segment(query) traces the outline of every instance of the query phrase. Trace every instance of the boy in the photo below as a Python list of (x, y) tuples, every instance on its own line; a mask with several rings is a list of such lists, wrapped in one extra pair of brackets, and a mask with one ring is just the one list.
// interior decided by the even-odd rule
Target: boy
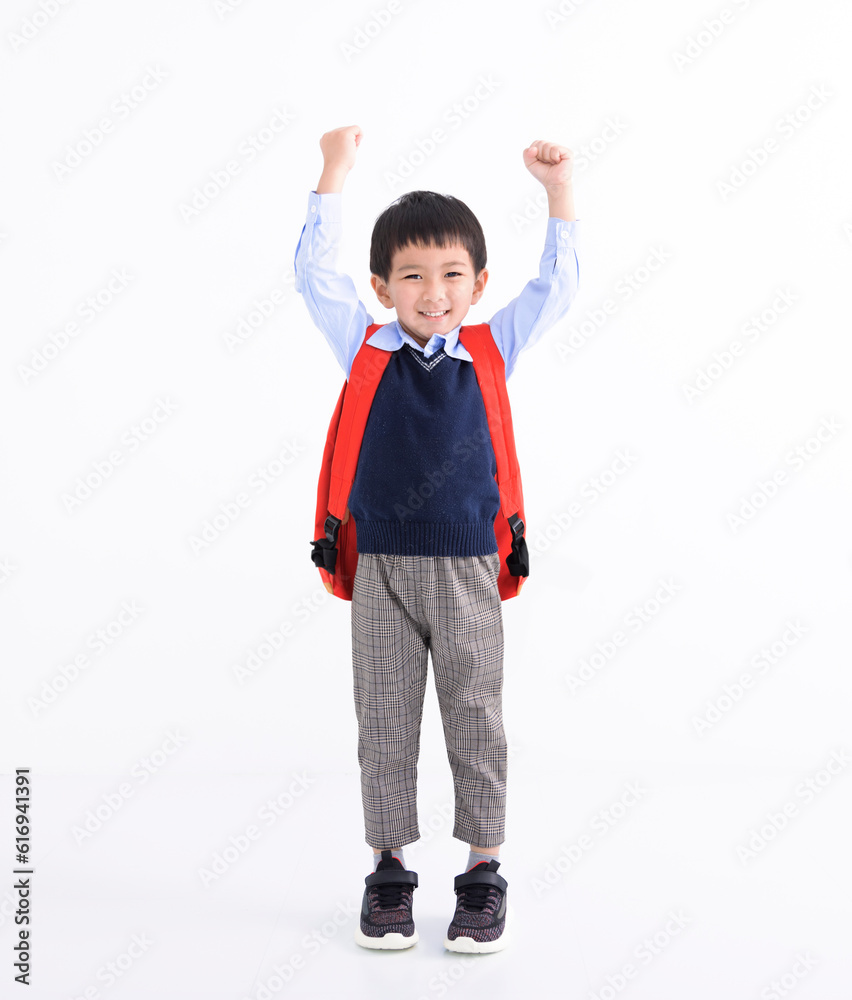
[[(415, 190), (398, 198), (375, 220), (370, 253), (371, 283), (381, 304), (396, 311), (396, 320), (375, 330), (365, 343), (390, 354), (367, 417), (345, 518), (355, 521), (358, 557), (351, 595), (354, 686), (366, 840), (373, 850), (374, 870), (367, 878), (356, 942), (368, 948), (407, 948), (418, 940), (411, 909), (418, 874), (405, 869), (403, 847), (417, 840), (416, 773), (428, 655), (430, 651), (455, 792), (454, 837), (470, 845), (464, 873), (455, 879), (456, 907), (444, 944), (452, 951), (491, 952), (505, 948), (506, 880), (497, 872), (504, 835), (506, 748), (501, 705), (503, 644), (501, 597), (496, 583), (501, 563), (493, 525), (501, 503), (485, 407), (461, 324), (471, 307), (482, 297), (487, 281), (485, 240), (476, 217), (461, 200)], [(348, 277), (336, 271), (342, 188), (364, 134), (357, 125), (324, 133), (320, 142), (324, 163), (295, 255), (296, 288), (348, 378), (372, 321)], [(568, 311), (578, 286), (571, 150), (539, 139), (523, 152), (525, 165), (548, 192), (549, 217), (539, 276), (487, 324), (509, 377), (520, 351), (533, 344)]]

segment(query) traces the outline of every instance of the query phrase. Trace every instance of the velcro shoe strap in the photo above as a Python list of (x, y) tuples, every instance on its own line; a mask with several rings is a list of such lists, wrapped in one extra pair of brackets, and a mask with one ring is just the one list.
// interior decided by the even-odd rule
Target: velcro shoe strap
[(365, 879), (365, 885), (370, 886), (381, 884), (409, 884), (416, 887), (419, 885), (417, 873), (413, 871), (396, 869), (377, 871), (369, 875)]
[(490, 871), (480, 871), (472, 870), (454, 878), (454, 892), (465, 886), (475, 884), (489, 884), (495, 886), (505, 893), (508, 886), (508, 882), (496, 872)]

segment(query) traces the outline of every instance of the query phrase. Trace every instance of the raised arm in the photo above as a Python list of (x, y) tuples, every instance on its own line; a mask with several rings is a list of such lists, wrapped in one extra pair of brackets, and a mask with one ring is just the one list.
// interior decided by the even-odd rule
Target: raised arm
[(566, 314), (576, 294), (579, 283), (579, 264), (577, 253), (579, 222), (575, 215), (572, 178), (573, 160), (571, 149), (537, 139), (523, 153), (524, 164), (545, 188), (548, 197), (549, 215), (544, 249), (541, 258), (538, 278), (529, 281), (518, 296), (489, 320), (494, 339), (505, 361), (507, 379), (513, 372), (519, 353), (534, 344)]
[(355, 161), (357, 148), (364, 136), (359, 126), (345, 126), (324, 134), (319, 142), (325, 162), (316, 190), (310, 193), (307, 218), (297, 246), (294, 262), (296, 292), (302, 295), (311, 318), (325, 337), (347, 378), (355, 355), (372, 320), (364, 305), (359, 299), (352, 279), (338, 270), (337, 259), (342, 227), (342, 191), (345, 180)]

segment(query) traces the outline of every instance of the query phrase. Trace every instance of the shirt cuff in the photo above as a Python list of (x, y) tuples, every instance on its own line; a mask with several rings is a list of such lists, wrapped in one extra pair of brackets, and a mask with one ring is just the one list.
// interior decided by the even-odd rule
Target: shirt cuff
[(548, 217), (547, 230), (545, 241), (546, 245), (564, 248), (577, 248), (582, 227), (578, 227), (579, 219), (569, 221), (554, 217)]
[(342, 192), (330, 192), (318, 195), (313, 189), (309, 194), (308, 213), (309, 218), (316, 216), (316, 220), (325, 223), (342, 223)]

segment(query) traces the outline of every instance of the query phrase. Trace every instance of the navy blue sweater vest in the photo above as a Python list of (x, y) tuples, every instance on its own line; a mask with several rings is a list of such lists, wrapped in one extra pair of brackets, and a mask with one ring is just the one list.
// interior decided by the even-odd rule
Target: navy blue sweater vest
[(357, 552), (433, 556), (469, 556), (498, 552), (493, 522), (501, 506), (495, 477), (497, 469), (482, 396), (472, 362), (452, 358), (442, 349), (428, 358), (407, 343), (393, 353), (378, 385), (366, 425), (348, 506), (356, 524)]

